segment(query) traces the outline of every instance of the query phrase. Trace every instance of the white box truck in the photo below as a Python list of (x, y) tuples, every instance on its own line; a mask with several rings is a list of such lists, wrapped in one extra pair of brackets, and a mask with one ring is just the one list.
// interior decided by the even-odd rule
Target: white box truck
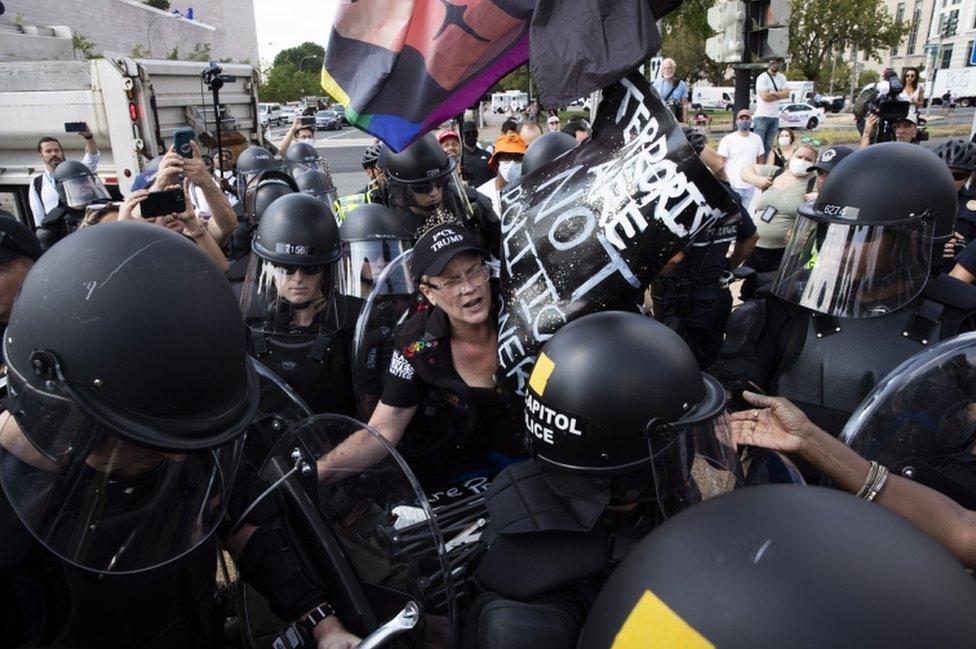
[[(75, 133), (65, 133), (65, 122), (87, 122), (102, 155), (97, 172), (109, 189), (127, 193), (136, 177), (149, 161), (170, 145), (176, 128), (193, 127), (205, 150), (214, 143), (215, 122), (212, 95), (200, 77), (208, 63), (138, 59), (109, 55), (89, 61), (5, 61), (0, 68), (0, 207), (11, 212), (26, 223), (31, 223), (27, 189), (32, 178), (44, 170), (36, 150), (38, 140), (46, 135), (60, 139), (67, 159), (81, 160), (85, 141)], [(234, 75), (235, 81), (226, 81), (220, 93), (223, 133), (222, 144), (236, 155), (251, 141), (264, 142), (257, 116), (258, 75), (250, 65), (223, 64), (224, 75)]]
[(933, 104), (938, 105), (942, 103), (944, 95), (949, 92), (956, 96), (959, 105), (965, 107), (976, 105), (976, 68), (972, 67), (954, 68), (937, 70), (934, 83), (928, 95)]

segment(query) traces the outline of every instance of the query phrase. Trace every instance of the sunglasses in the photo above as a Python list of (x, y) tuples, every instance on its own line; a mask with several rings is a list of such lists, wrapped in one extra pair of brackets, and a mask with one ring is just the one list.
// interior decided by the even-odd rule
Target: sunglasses
[(801, 143), (811, 145), (815, 147), (819, 147), (823, 144), (821, 140), (811, 137), (805, 136), (800, 139)]
[(448, 176), (447, 175), (428, 181), (418, 182), (409, 184), (410, 189), (417, 194), (430, 194), (435, 188), (439, 189), (444, 187), (448, 180)]
[(275, 265), (276, 269), (283, 271), (286, 275), (290, 276), (301, 270), (304, 275), (308, 276), (320, 274), (324, 271), (324, 265), (314, 265), (310, 266), (306, 265)]

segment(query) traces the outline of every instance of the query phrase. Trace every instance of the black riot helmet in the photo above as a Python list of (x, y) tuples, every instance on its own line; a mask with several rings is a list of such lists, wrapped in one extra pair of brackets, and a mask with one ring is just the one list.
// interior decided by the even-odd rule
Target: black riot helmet
[(257, 375), (247, 353), (247, 334), (232, 290), (218, 267), (184, 236), (142, 223), (123, 222), (81, 230), (49, 249), (31, 269), (15, 304), (3, 343), (9, 378), (8, 409), (13, 418), (4, 422), (0, 479), (17, 514), (48, 549), (80, 567), (107, 572), (128, 572), (150, 568), (181, 556), (206, 539), (220, 521), (236, 467), (244, 431), (257, 408)]
[(442, 211), (463, 223), (471, 209), (455, 172), (455, 161), (444, 152), (432, 134), (428, 134), (398, 154), (383, 146), (380, 154), (379, 166), (386, 174), (390, 206), (396, 209), (429, 215)]
[(692, 352), (677, 334), (657, 321), (635, 313), (605, 312), (587, 315), (562, 327), (542, 348), (528, 382), (525, 405), (526, 441), (553, 487), (570, 497), (608, 504), (612, 502), (657, 501), (664, 513), (677, 502), (692, 503), (700, 496), (686, 490), (693, 481), (690, 472), (696, 455), (705, 455), (713, 465), (736, 476), (738, 471), (728, 440), (724, 389), (715, 379), (701, 372)]
[(295, 181), (298, 191), (305, 194), (310, 195), (322, 201), (331, 206), (337, 198), (337, 191), (332, 180), (331, 175), (325, 172), (313, 169), (309, 169), (295, 177)]
[(60, 201), (64, 206), (72, 209), (80, 210), (92, 203), (111, 200), (110, 194), (96, 174), (90, 170), (88, 166), (78, 161), (68, 160), (57, 165), (53, 174)]
[(335, 262), (340, 256), (338, 228), (328, 206), (311, 196), (298, 193), (282, 197), (273, 202), (265, 212), (252, 243), (252, 251), (261, 258), (275, 263), (291, 265), (317, 265)]
[(385, 268), (412, 246), (413, 234), (402, 218), (381, 204), (370, 203), (356, 206), (341, 225), (339, 231), (342, 247), (342, 257), (340, 262), (339, 289), (342, 294), (365, 298), (373, 290), (388, 294), (405, 295), (414, 292), (414, 286), (404, 266), (392, 275), (388, 274), (382, 285), (377, 288), (376, 281)]
[(574, 148), (579, 144), (574, 137), (563, 132), (550, 132), (536, 138), (530, 145), (526, 151), (522, 161), (522, 175), (527, 175), (554, 160), (561, 155)]
[(949, 552), (910, 523), (883, 508), (834, 490), (794, 485), (766, 485), (734, 491), (692, 508), (652, 530), (614, 571), (590, 611), (577, 645), (589, 649), (646, 646), (643, 641), (652, 633), (661, 649), (703, 649), (707, 647), (896, 648), (925, 647), (940, 649), (969, 646), (976, 631), (976, 584)]
[(260, 172), (253, 176), (251, 185), (244, 195), (244, 211), (247, 222), (253, 227), (260, 223), (264, 213), (270, 205), (280, 197), (299, 191), (297, 183), (290, 175), (278, 170), (268, 170)]
[(952, 176), (943, 160), (925, 148), (905, 143), (890, 142), (867, 147), (849, 155), (833, 168), (815, 202), (800, 205), (794, 229), (772, 290), (779, 297), (820, 313), (838, 317), (868, 318), (884, 315), (904, 306), (920, 294), (928, 280), (932, 267), (941, 264), (941, 252), (946, 239), (952, 234), (957, 204)]
[(314, 146), (306, 142), (296, 142), (291, 145), (285, 154), (285, 163), (293, 177), (297, 178), (307, 171), (312, 170), (323, 172), (328, 172), (328, 167), (317, 151)]
[(242, 308), (249, 326), (274, 331), (284, 327), (293, 317), (296, 310), (320, 307), (328, 301), (333, 292), (335, 272), (334, 266), (341, 254), (338, 227), (329, 207), (321, 201), (309, 195), (297, 193), (277, 199), (266, 211), (252, 241), (253, 253), (242, 292)]
[(244, 203), (246, 191), (254, 184), (255, 179), (261, 172), (273, 170), (282, 171), (284, 166), (282, 162), (276, 159), (268, 149), (257, 145), (252, 145), (240, 153), (236, 162), (238, 198)]

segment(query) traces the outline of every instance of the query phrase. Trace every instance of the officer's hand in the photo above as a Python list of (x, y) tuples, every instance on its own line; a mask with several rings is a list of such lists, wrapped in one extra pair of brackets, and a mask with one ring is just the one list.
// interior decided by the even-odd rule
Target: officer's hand
[(359, 643), (361, 639), (347, 631), (335, 616), (330, 616), (317, 624), (313, 632), (316, 642), (316, 649), (354, 649)]
[(212, 184), (212, 177), (207, 169), (198, 146), (194, 140), (190, 140), (190, 144), (193, 155), (191, 159), (182, 159), (182, 169), (183, 175), (195, 185), (203, 187), (208, 183)]
[(127, 195), (120, 206), (117, 221), (135, 220), (141, 220), (141, 215), (139, 211), (138, 205), (146, 199), (150, 193), (148, 189), (143, 189), (134, 191)]
[(742, 393), (745, 400), (758, 408), (731, 413), (730, 417), (733, 438), (737, 445), (751, 445), (786, 452), (799, 452), (806, 440), (815, 433), (816, 429), (803, 412), (786, 399), (779, 397), (771, 397), (746, 391)]
[(955, 231), (952, 236), (948, 238), (944, 247), (943, 258), (951, 259), (956, 256), (958, 249), (965, 246), (965, 237), (961, 234)]

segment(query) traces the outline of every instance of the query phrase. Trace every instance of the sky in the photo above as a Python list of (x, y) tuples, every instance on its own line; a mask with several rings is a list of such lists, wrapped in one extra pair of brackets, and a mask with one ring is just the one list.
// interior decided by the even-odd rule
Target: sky
[(325, 46), (332, 24), (335, 11), (341, 0), (253, 0), (257, 27), (258, 49), (262, 63), (271, 63), (277, 53), (284, 49), (309, 41)]

